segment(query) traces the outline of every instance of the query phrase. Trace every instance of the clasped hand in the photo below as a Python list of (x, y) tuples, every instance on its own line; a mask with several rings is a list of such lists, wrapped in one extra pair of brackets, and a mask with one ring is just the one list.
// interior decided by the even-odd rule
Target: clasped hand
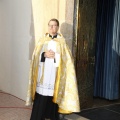
[(45, 51), (44, 57), (49, 58), (55, 58), (55, 52), (51, 50), (50, 50), (46, 52)]

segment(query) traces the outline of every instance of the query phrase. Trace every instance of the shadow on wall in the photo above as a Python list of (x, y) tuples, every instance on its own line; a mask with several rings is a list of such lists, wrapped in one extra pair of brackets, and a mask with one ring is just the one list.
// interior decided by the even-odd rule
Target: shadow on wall
[(73, 25), (67, 23), (67, 22), (63, 22), (65, 23), (62, 23), (60, 27), (60, 31), (65, 39), (66, 39), (66, 41), (70, 48), (72, 48), (72, 44), (73, 34)]
[(29, 43), (29, 60), (33, 59), (32, 58), (32, 56), (35, 46), (35, 36), (34, 25), (33, 12), (32, 7), (31, 9), (31, 22), (30, 31), (31, 39)]

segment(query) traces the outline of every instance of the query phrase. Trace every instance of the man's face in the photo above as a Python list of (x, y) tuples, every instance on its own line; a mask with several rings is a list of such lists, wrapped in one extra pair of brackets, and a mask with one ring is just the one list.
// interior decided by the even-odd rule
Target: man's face
[(48, 30), (49, 34), (52, 34), (50, 35), (54, 34), (53, 35), (56, 34), (59, 28), (59, 27), (55, 21), (50, 21), (48, 25)]

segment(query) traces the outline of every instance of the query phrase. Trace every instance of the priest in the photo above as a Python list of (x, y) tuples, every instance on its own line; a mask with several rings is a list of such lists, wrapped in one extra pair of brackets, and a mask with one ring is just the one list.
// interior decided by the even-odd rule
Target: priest
[(76, 77), (73, 58), (70, 50), (67, 44), (66, 43), (65, 38), (59, 33), (58, 32), (59, 26), (59, 22), (58, 20), (53, 18), (48, 23), (48, 33), (46, 33), (44, 37), (40, 39), (35, 48), (33, 54), (31, 62), (28, 90), (27, 95), (26, 105), (31, 105), (33, 102), (33, 106), (30, 120), (45, 120), (45, 118), (52, 120), (65, 120), (64, 116), (65, 114), (69, 114), (73, 112), (80, 112), (79, 98), (78, 93)]

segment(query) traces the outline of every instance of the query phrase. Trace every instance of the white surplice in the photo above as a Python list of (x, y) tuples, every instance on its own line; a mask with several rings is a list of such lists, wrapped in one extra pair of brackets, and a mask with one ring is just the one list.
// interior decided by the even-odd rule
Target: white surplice
[[(56, 41), (52, 40), (50, 40), (48, 44), (48, 48), (46, 49), (51, 50), (55, 52), (55, 62), (54, 59), (50, 58), (45, 58), (45, 62), (41, 62), (41, 55), (42, 53), (40, 54), (39, 61), (39, 65), (37, 85), (36, 92), (42, 95), (47, 96), (53, 96), (54, 91), (54, 87), (56, 75), (56, 71), (59, 64), (60, 58), (60, 53), (59, 55), (56, 51)], [(42, 77), (43, 74), (43, 78), (42, 83), (40, 81)], [(44, 66), (44, 70), (43, 68)]]

